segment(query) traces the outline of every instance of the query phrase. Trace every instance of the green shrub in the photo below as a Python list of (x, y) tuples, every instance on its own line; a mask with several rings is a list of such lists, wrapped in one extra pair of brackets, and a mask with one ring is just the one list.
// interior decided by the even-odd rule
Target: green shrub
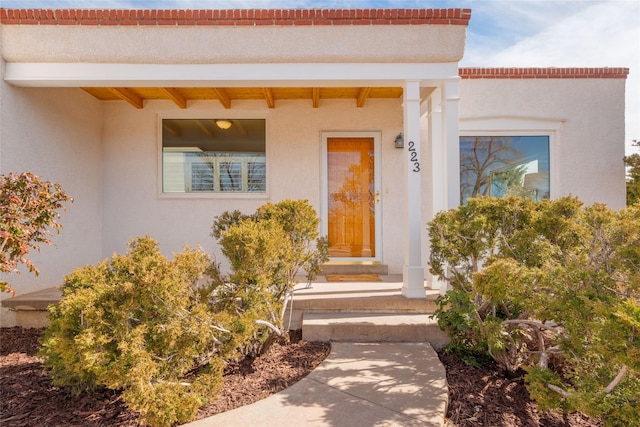
[(122, 397), (130, 408), (137, 411), (152, 425), (167, 426), (192, 420), (197, 409), (216, 396), (221, 383), (223, 362), (235, 349), (237, 341), (230, 329), (232, 322), (227, 314), (212, 312), (210, 303), (216, 284), (206, 279), (215, 271), (209, 257), (201, 251), (187, 248), (170, 262), (160, 253), (157, 243), (149, 237), (132, 240), (126, 255), (117, 255), (96, 265), (79, 269), (66, 277), (61, 302), (50, 310), (50, 325), (45, 332), (41, 353), (54, 384), (67, 387), (76, 394), (100, 387), (123, 391)]
[(293, 288), (296, 283), (296, 276), (304, 270), (308, 283), (312, 282), (321, 270), (321, 265), (328, 260), (328, 240), (324, 237), (319, 237), (318, 229), (320, 221), (316, 212), (306, 200), (295, 200), (287, 199), (276, 203), (268, 203), (261, 206), (256, 212), (255, 217), (258, 222), (266, 221), (271, 222), (282, 228), (284, 235), (282, 256), (279, 267), (273, 270), (273, 282), (278, 284), (278, 297), (282, 298), (285, 292)]
[(453, 289), (440, 299), (436, 314), (440, 327), (448, 331), (452, 341), (451, 348), (473, 354), (483, 350), (507, 370), (526, 369), (529, 392), (545, 408), (577, 409), (593, 416), (602, 417), (609, 425), (640, 424), (639, 400), (640, 376), (640, 207), (636, 205), (616, 213), (601, 205), (583, 207), (581, 202), (571, 197), (538, 202), (510, 197), (498, 199), (488, 198), (469, 199), (468, 205), (438, 214), (429, 225), (431, 244), (431, 271), (449, 283)]
[(253, 215), (243, 215), (239, 211), (227, 212), (215, 218), (211, 235), (219, 240), (223, 253), (230, 261), (232, 272), (228, 281), (218, 291), (219, 303), (227, 305), (218, 307), (227, 311), (231, 310), (246, 315), (250, 313), (255, 320), (270, 327), (276, 334), (282, 334), (285, 328), (283, 324), (285, 304), (296, 282), (296, 276), (304, 270), (309, 282), (315, 279), (322, 263), (326, 261), (328, 245), (326, 238), (319, 238), (318, 226), (319, 220), (315, 211), (306, 200), (284, 200), (277, 203), (262, 204)]
[(470, 321), (470, 317), (474, 315), (475, 307), (468, 293), (460, 290), (451, 290), (441, 297), (437, 299), (438, 311), (437, 309), (438, 322), (442, 329), (446, 330), (452, 341), (445, 347), (445, 351), (456, 353), (469, 365), (479, 367), (480, 361), (486, 357), (488, 344), (486, 338), (478, 331), (479, 323)]

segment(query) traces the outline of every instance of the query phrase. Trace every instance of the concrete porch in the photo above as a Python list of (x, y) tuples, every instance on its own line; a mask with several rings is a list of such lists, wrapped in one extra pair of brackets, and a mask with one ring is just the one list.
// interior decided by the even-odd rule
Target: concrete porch
[(51, 287), (9, 298), (1, 300), (2, 318), (0, 324), (4, 327), (20, 326), (24, 328), (40, 328), (48, 326), (48, 312), (47, 307), (59, 302), (62, 293), (59, 287)]
[[(293, 300), (287, 307), (284, 326), (290, 329), (302, 329), (304, 339), (310, 341), (377, 342), (429, 342), (435, 349), (439, 349), (448, 342), (448, 337), (439, 328), (435, 319), (431, 317), (436, 308), (435, 300), (439, 291), (425, 288), (426, 299), (408, 299), (401, 295), (402, 275), (376, 275), (381, 281), (353, 281), (333, 282), (327, 281), (327, 276), (322, 275), (307, 289), (304, 279), (296, 286)], [(61, 295), (60, 288), (53, 287), (11, 298), (2, 300), (3, 316), (3, 326), (19, 326), (29, 328), (47, 326), (47, 306), (58, 303)]]

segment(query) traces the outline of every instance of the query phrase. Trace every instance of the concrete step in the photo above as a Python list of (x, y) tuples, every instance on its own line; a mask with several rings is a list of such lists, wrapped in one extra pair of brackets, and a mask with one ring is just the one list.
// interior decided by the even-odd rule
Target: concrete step
[(425, 313), (343, 312), (304, 312), (302, 322), (302, 331), (303, 339), (309, 341), (375, 342), (428, 342), (436, 349), (440, 349), (449, 342), (448, 335), (439, 329), (436, 319)]
[[(387, 313), (408, 314), (412, 313), (423, 314), (433, 314), (437, 308), (436, 299), (439, 294), (437, 290), (425, 289), (425, 299), (410, 299), (401, 295), (402, 278), (398, 277), (399, 282), (381, 282), (359, 283), (355, 282), (347, 283), (314, 283), (312, 287), (297, 290), (285, 313), (285, 324), (292, 329), (298, 329), (302, 328), (303, 313), (357, 312), (370, 313)], [(389, 276), (384, 276), (386, 280)]]
[(39, 328), (48, 326), (48, 312), (47, 307), (58, 303), (61, 297), (61, 291), (59, 287), (52, 287), (1, 300), (0, 319), (0, 326), (7, 327), (20, 326), (24, 328)]
[(333, 263), (323, 264), (321, 275), (334, 274), (369, 274), (388, 275), (388, 266), (384, 264), (349, 264)]
[(292, 303), (294, 310), (315, 311), (329, 312), (334, 311), (363, 312), (400, 312), (430, 314), (434, 313), (437, 308), (434, 295), (430, 295), (425, 299), (409, 299), (399, 295), (391, 295), (379, 297), (373, 296), (371, 294), (353, 295), (344, 294), (337, 297), (334, 295), (308, 297), (296, 295)]

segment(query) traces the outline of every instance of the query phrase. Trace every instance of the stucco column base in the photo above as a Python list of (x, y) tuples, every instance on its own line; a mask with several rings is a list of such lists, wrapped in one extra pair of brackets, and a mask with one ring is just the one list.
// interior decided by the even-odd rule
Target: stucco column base
[(416, 299), (426, 299), (426, 294), (424, 286), (424, 267), (420, 266), (415, 266), (403, 265), (403, 280), (402, 295), (407, 298)]

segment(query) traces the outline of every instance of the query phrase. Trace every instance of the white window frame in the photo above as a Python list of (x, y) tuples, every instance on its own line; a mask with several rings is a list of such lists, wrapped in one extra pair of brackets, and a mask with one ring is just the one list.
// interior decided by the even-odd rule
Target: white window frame
[(481, 117), (460, 119), (459, 130), (459, 137), (510, 136), (545, 136), (549, 138), (550, 199), (556, 199), (559, 195), (558, 188), (561, 162), (558, 157), (558, 147), (564, 120), (560, 119), (533, 118), (506, 116), (501, 116), (499, 117)]
[[(213, 111), (209, 112), (196, 111), (196, 112), (187, 111), (158, 113), (157, 118), (157, 167), (156, 178), (157, 197), (160, 199), (247, 199), (270, 200), (270, 166), (269, 121), (265, 115), (256, 114), (251, 112), (244, 112), (240, 111), (235, 114), (231, 114), (225, 110), (224, 112)], [(264, 156), (266, 185), (265, 192), (218, 192), (210, 191), (180, 192), (163, 192), (163, 131), (162, 124), (164, 119), (182, 119), (207, 120), (219, 118), (224, 116), (225, 119), (237, 120), (248, 119), (258, 119), (265, 120), (265, 152)]]

